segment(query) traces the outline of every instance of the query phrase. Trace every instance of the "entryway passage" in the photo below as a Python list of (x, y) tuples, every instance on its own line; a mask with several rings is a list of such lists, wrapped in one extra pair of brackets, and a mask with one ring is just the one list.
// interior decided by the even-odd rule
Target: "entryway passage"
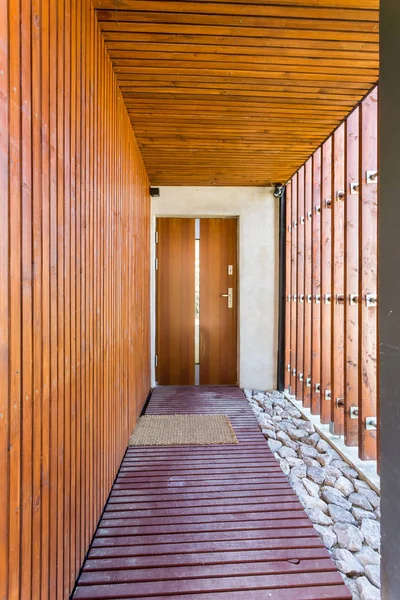
[(131, 599), (136, 598), (194, 600), (351, 600), (351, 596), (329, 555), (269, 448), (259, 428), (257, 421), (240, 389), (233, 387), (159, 387), (153, 392), (146, 414), (224, 414), (228, 416), (240, 444), (203, 446), (137, 447), (128, 448), (74, 594), (74, 599)]

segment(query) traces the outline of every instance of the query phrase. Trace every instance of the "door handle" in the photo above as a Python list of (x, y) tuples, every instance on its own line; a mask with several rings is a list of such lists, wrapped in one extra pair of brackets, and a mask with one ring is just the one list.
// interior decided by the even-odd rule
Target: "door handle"
[(226, 294), (221, 294), (221, 297), (224, 297), (228, 298), (228, 308), (232, 309), (233, 307), (233, 288), (228, 288), (228, 293)]

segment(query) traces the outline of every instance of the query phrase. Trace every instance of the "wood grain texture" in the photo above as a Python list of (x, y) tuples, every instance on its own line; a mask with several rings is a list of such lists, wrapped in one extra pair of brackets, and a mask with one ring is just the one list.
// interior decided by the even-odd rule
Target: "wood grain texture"
[(378, 0), (346, 3), (342, 0), (338, 3), (309, 0), (305, 3), (283, 0), (272, 4), (254, 0), (246, 3), (226, 0), (204, 2), (124, 0), (96, 0), (94, 4), (106, 45), (116, 73), (152, 184), (159, 185), (265, 185), (272, 181), (286, 181), (323, 141), (378, 79)]
[(175, 218), (158, 218), (157, 223), (158, 238), (157, 251), (158, 264), (157, 279), (157, 348), (158, 364), (156, 373), (158, 384), (163, 385), (194, 385), (195, 373), (195, 219)]
[[(235, 385), (238, 379), (237, 368), (237, 230), (238, 224), (237, 219), (201, 219), (200, 225), (200, 385)], [(233, 289), (233, 307), (228, 309), (228, 299), (220, 295), (228, 293), (228, 287)], [(228, 275), (228, 265), (232, 265), (234, 274)]]
[(345, 127), (343, 123), (333, 134), (332, 191), (332, 284), (331, 288), (332, 298), (331, 304), (332, 326), (331, 390), (332, 394), (331, 411), (331, 420), (334, 424), (335, 434), (344, 435), (344, 296), (344, 277), (345, 273), (344, 258), (345, 234), (345, 204), (346, 196), (344, 186), (345, 156)]
[(149, 200), (147, 176), (92, 8), (87, 0), (32, 1), (12, 0), (1, 4), (0, 93), (0, 179), (2, 187), (0, 214), (2, 222), (0, 273), (0, 353), (1, 419), (0, 476), (4, 484), (1, 496), (0, 537), (0, 598), (39, 599), (68, 598), (124, 451), (129, 434), (149, 390)]
[(229, 598), (250, 599), (315, 600), (319, 598), (350, 600), (350, 595), (320, 539), (267, 445), (249, 405), (239, 388), (203, 386), (174, 388), (170, 386), (155, 388), (146, 411), (147, 415), (200, 414), (227, 414), (240, 444), (203, 446), (133, 447), (128, 448), (77, 584), (73, 599), (106, 598), (190, 598), (205, 600)]
[(322, 198), (321, 194), (322, 174), (321, 164), (322, 158), (322, 151), (320, 147), (313, 155), (312, 160), (313, 167), (312, 182), (312, 210), (313, 214), (312, 221), (312, 346), (311, 351), (312, 355), (311, 366), (311, 410), (312, 414), (320, 414), (321, 410), (321, 305), (321, 212)]
[(332, 292), (331, 270), (332, 252), (331, 254), (332, 240), (332, 211), (331, 207), (332, 199), (332, 139), (331, 137), (322, 145), (322, 194), (321, 217), (321, 337), (321, 422), (325, 424), (329, 423), (331, 419), (331, 403), (330, 398), (326, 395), (331, 393), (331, 343), (332, 339), (331, 304), (331, 297), (328, 301), (327, 296), (331, 296)]
[(360, 396), (359, 409), (359, 445), (362, 459), (377, 459), (377, 429), (366, 430), (366, 418), (377, 417), (377, 312), (376, 302), (371, 307), (366, 307), (366, 295), (370, 294), (376, 297), (377, 291), (377, 239), (378, 217), (378, 187), (377, 178), (371, 183), (366, 183), (366, 171), (378, 173), (378, 89), (376, 88), (360, 107), (360, 180), (359, 215), (361, 231), (359, 241), (360, 276), (359, 281), (360, 310), (359, 315), (359, 358), (360, 362), (359, 377), (359, 390)]
[(359, 308), (357, 303), (350, 303), (350, 294), (358, 297), (359, 283), (359, 186), (356, 194), (351, 192), (351, 184), (359, 184), (359, 107), (348, 118), (345, 123), (346, 137), (346, 157), (345, 172), (346, 192), (345, 217), (345, 285), (344, 290), (345, 298), (345, 411), (344, 432), (346, 444), (350, 446), (358, 444), (358, 419), (350, 418), (350, 407), (358, 407), (359, 397), (358, 382), (359, 360), (358, 317)]
[(311, 156), (305, 164), (304, 177), (304, 257), (304, 365), (303, 369), (304, 373), (304, 391), (303, 402), (305, 407), (311, 408), (311, 371), (312, 327), (312, 228), (312, 221), (313, 213), (312, 209), (313, 175), (312, 157)]

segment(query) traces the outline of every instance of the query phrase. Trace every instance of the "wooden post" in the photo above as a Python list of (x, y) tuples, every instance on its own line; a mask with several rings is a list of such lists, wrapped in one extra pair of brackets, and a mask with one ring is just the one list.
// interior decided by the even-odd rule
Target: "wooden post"
[[(377, 455), (377, 302), (377, 249), (378, 205), (378, 112), (378, 91), (376, 87), (363, 102), (360, 107), (360, 170), (359, 175), (360, 189), (359, 200), (360, 238), (359, 242), (360, 260), (360, 282), (359, 286), (360, 308), (359, 315), (360, 323), (359, 328), (360, 352), (359, 387), (360, 394), (359, 407), (359, 455), (362, 460), (376, 459)], [(375, 427), (371, 423), (371, 419), (375, 419)]]
[(321, 160), (322, 152), (320, 147), (313, 155), (313, 186), (312, 209), (313, 213), (312, 222), (312, 354), (311, 377), (312, 382), (311, 401), (311, 410), (312, 414), (320, 414), (321, 408), (321, 308), (321, 200)]
[(359, 300), (358, 296), (359, 276), (359, 254), (358, 250), (359, 230), (359, 130), (359, 110), (357, 107), (346, 120), (345, 127), (346, 132), (345, 137), (346, 150), (345, 171), (346, 192), (345, 215), (345, 285), (344, 289), (345, 301), (345, 313), (344, 317), (345, 325), (344, 351), (345, 355), (345, 384), (344, 427), (345, 443), (350, 446), (358, 445), (358, 415), (351, 413), (358, 408), (359, 363), (358, 348), (359, 344), (358, 325)]
[(304, 255), (304, 379), (303, 383), (304, 395), (303, 406), (310, 409), (311, 403), (311, 354), (312, 336), (311, 332), (312, 326), (312, 220), (313, 216), (312, 205), (312, 193), (313, 189), (312, 180), (313, 172), (312, 157), (305, 163), (305, 186), (304, 241), (305, 250)]
[(333, 201), (331, 197), (332, 191), (331, 187), (332, 173), (331, 169), (332, 161), (332, 139), (331, 137), (322, 145), (322, 194), (321, 217), (321, 422), (325, 424), (329, 423), (331, 419), (331, 258), (331, 236), (332, 210), (331, 206)]
[(344, 123), (334, 132), (333, 139), (332, 184), (332, 296), (331, 304), (332, 316), (332, 350), (331, 373), (331, 421), (333, 425), (333, 430), (336, 435), (343, 435), (344, 431), (344, 225), (345, 203), (344, 176)]

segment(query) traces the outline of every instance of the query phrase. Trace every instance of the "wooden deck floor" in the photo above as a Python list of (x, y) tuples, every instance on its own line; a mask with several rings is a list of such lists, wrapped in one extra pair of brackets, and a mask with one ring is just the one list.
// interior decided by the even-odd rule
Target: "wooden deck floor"
[(194, 600), (351, 600), (351, 595), (265, 441), (249, 405), (238, 388), (187, 387), (174, 388), (160, 387), (153, 392), (146, 414), (204, 413), (229, 415), (239, 441), (238, 445), (156, 447), (132, 447), (128, 449), (76, 588), (73, 599), (131, 599), (136, 598)]

